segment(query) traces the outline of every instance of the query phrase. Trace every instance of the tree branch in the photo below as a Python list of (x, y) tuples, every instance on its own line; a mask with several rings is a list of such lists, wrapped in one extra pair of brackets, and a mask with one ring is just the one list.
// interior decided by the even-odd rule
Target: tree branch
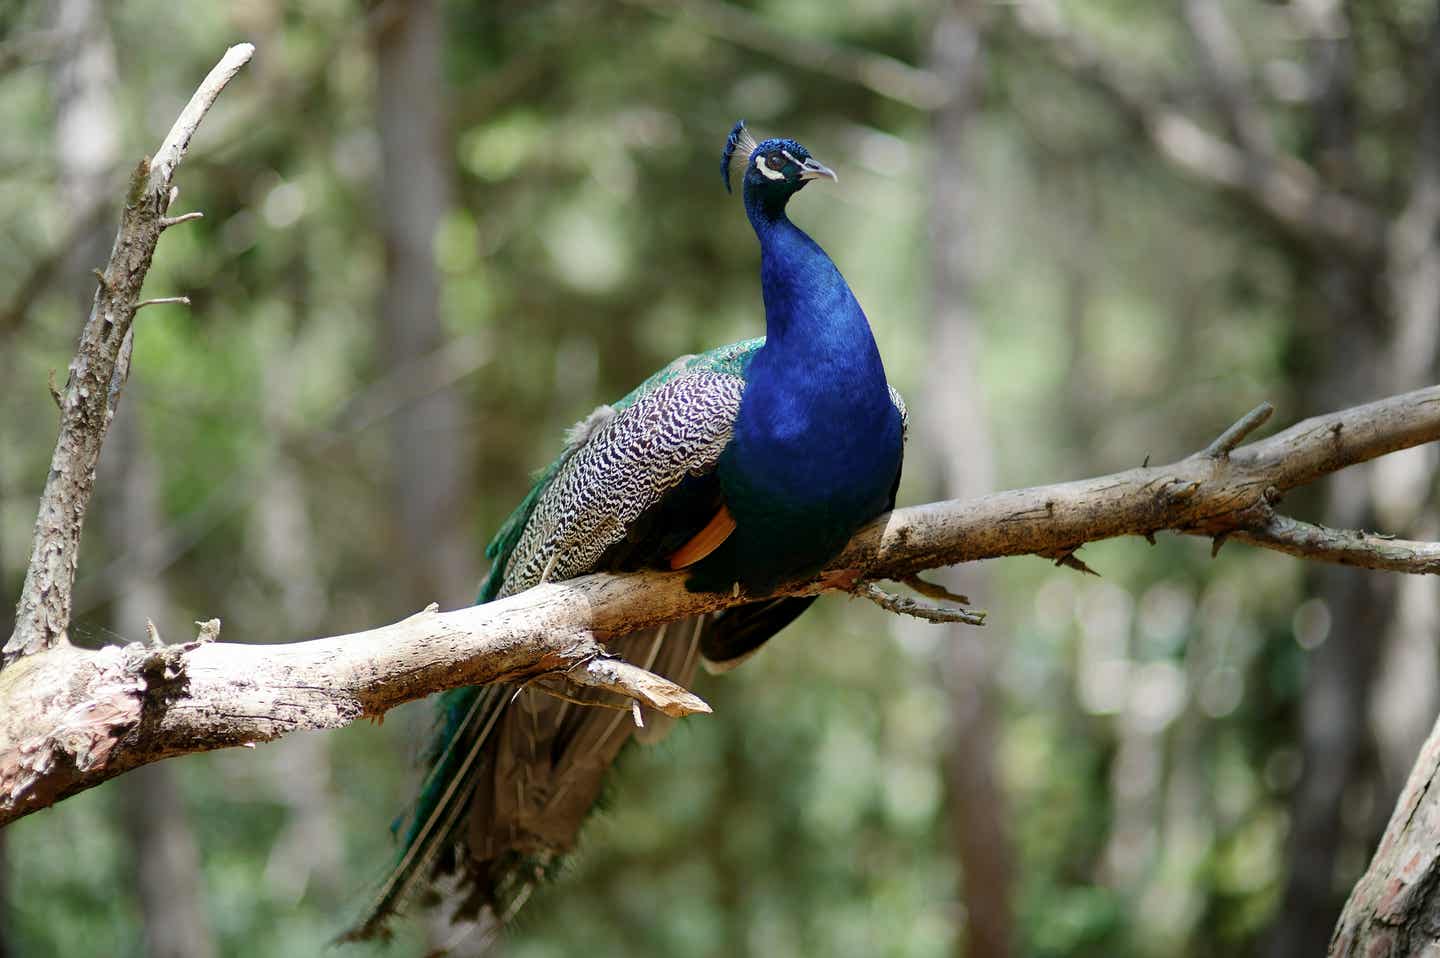
[(873, 51), (845, 46), (809, 35), (779, 30), (749, 10), (724, 0), (683, 0), (679, 4), (657, 0), (627, 0), (632, 3), (669, 15), (682, 15), (704, 32), (737, 45), (769, 55), (787, 64), (859, 86), (876, 94), (920, 110), (932, 110), (944, 104), (952, 94), (934, 72)]
[[(1228, 458), (1193, 456), (1168, 465), (1143, 467), (1098, 478), (997, 493), (972, 500), (953, 500), (898, 510), (861, 531), (837, 561), (836, 568), (858, 568), (865, 578), (895, 578), (939, 566), (1002, 556), (1064, 554), (1087, 543), (1124, 535), (1145, 535), (1167, 530), (1205, 536), (1234, 533), (1268, 521), (1267, 514), (1256, 510), (1276, 504), (1287, 491), (1344, 468), (1402, 449), (1440, 440), (1440, 387), (1430, 387), (1302, 422), (1274, 436), (1236, 449)], [(1352, 564), (1388, 569), (1379, 555), (1357, 556)]]
[[(673, 683), (605, 657), (603, 641), (632, 631), (745, 603), (749, 595), (690, 593), (683, 573), (597, 574), (539, 587), (501, 601), (445, 613), (428, 610), (399, 623), (352, 635), (263, 647), (205, 641), (160, 648), (139, 644), (90, 652), (63, 644), (20, 660), (0, 675), (0, 825), (147, 762), (181, 754), (267, 741), (294, 730), (335, 728), (445, 688), (586, 673), (585, 682), (678, 715), (709, 709)], [(1229, 536), (1304, 557), (1383, 569), (1433, 573), (1437, 546), (1333, 532), (1313, 543), (1294, 530), (1319, 528), (1276, 518), (1273, 507), (1289, 489), (1390, 452), (1440, 439), (1440, 387), (1432, 387), (1312, 419), (1222, 456), (1195, 455), (1162, 467), (1145, 467), (1097, 478), (898, 509), (870, 523), (820, 577), (782, 587), (778, 594), (803, 595), (852, 590), (859, 581), (887, 578), (904, 582), (923, 569), (999, 556), (1068, 554), (1089, 541), (1168, 530), (1204, 536)], [(1414, 561), (1402, 561), (1401, 548), (1415, 552)]]
[(1273, 140), (1263, 113), (1256, 104), (1251, 85), (1250, 70), (1241, 41), (1220, 0), (1182, 0), (1183, 15), (1207, 81), (1208, 92), (1226, 126), (1228, 135), (1252, 155), (1269, 156), (1273, 151)]
[(98, 288), (62, 393), (60, 430), (37, 516), (30, 562), (17, 609), (15, 631), (0, 653), (0, 667), (62, 642), (70, 621), (72, 594), (84, 515), (87, 511), (103, 441), (128, 372), (130, 334), (142, 286), (175, 194), (171, 181), (197, 127), (226, 84), (251, 58), (254, 47), (245, 43), (230, 48), (198, 88), (152, 158), (142, 160), (132, 174), (119, 227), (108, 264), (98, 275)]
[(1231, 534), (1232, 538), (1279, 551), (1302, 558), (1390, 571), (1418, 574), (1440, 574), (1440, 543), (1407, 540), (1365, 531), (1333, 529), (1270, 513), (1265, 520)]
[(1386, 217), (1364, 201), (1332, 189), (1311, 166), (1294, 156), (1262, 153), (1209, 131), (1186, 112), (1155, 93), (1164, 86), (1154, 78), (1141, 76), (1106, 54), (1099, 45), (1067, 24), (1054, 0), (1016, 0), (1012, 22), (1029, 39), (1046, 44), (1059, 67), (1100, 94), (1143, 131), (1161, 157), (1189, 175), (1231, 193), (1265, 215), (1267, 219), (1301, 243), (1312, 246), (1321, 241), (1357, 256), (1374, 257), (1384, 249)]
[(910, 616), (937, 624), (960, 623), (979, 626), (984, 625), (988, 613), (984, 611), (935, 605), (884, 590), (872, 582), (860, 582), (852, 593), (868, 600), (889, 612)]

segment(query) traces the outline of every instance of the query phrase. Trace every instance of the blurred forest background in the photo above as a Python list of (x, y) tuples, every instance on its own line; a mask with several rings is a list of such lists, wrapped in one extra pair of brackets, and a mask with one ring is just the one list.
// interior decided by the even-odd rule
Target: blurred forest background
[[(716, 173), (725, 134), (742, 115), (759, 135), (794, 135), (840, 174), (790, 207), (841, 266), (871, 318), (890, 374), (913, 410), (902, 504), (1098, 474), (1193, 452), (1263, 398), (1277, 403), (1279, 424), (1433, 381), (1440, 314), (1440, 8), (1431, 0), (1024, 0), (992, 4), (914, 0), (549, 0), (504, 4), (434, 0), (0, 1), (0, 635), (8, 635), (56, 421), (45, 380), (64, 371), (113, 233), (124, 180), (229, 43), (254, 41), (258, 56), (223, 95), (180, 172), (180, 209), (206, 213), (162, 239), (146, 294), (193, 299), (140, 314), (131, 382), (108, 446), (80, 569), (74, 638), (92, 644), (142, 638), (147, 616), (172, 640), (214, 615), (230, 641), (279, 642), (389, 623), (434, 600), (453, 608), (474, 595), (485, 540), (557, 448), (563, 428), (676, 355), (763, 332), (754, 236)], [(1277, 554), (1168, 536), (1086, 547), (1096, 579), (1029, 557), (959, 571), (951, 578), (993, 615), (984, 630), (929, 626), (831, 597), (738, 673), (699, 685), (718, 714), (686, 721), (657, 749), (632, 751), (562, 880), (536, 896), (500, 950), (517, 958), (568, 955), (1098, 956), (1319, 955), (1440, 704), (1435, 581), (1306, 564)], [(421, 702), (372, 725), (150, 766), (0, 832), (0, 955), (314, 956), (358, 909), (393, 852), (388, 825), (412, 795), (430, 711)], [(1436, 538), (1434, 451), (1420, 449), (1340, 474), (1294, 511), (1305, 518)], [(444, 938), (420, 918), (374, 953), (419, 954)]]

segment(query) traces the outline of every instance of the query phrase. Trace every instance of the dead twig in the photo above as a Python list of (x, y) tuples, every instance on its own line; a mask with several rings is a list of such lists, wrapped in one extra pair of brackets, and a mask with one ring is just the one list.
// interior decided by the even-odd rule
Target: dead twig
[(939, 606), (889, 592), (872, 582), (859, 582), (852, 593), (866, 599), (891, 612), (910, 616), (934, 623), (962, 623), (980, 626), (984, 625), (987, 615), (985, 611)]
[(159, 225), (162, 230), (187, 222), (204, 218), (204, 213), (201, 211), (193, 211), (173, 217), (165, 216), (160, 219)]
[(141, 309), (151, 306), (165, 304), (177, 304), (187, 306), (192, 305), (188, 296), (171, 296), (169, 297), (160, 297), (143, 300), (137, 303), (134, 308), (137, 312)]
[(1205, 458), (1216, 459), (1224, 459), (1252, 433), (1270, 419), (1275, 409), (1269, 402), (1263, 402), (1228, 428), (1198, 455)]
[(672, 717), (711, 713), (712, 709), (705, 701), (672, 681), (614, 657), (596, 655), (578, 667), (566, 671), (565, 676), (574, 684), (605, 690), (627, 697), (638, 705), (643, 704)]

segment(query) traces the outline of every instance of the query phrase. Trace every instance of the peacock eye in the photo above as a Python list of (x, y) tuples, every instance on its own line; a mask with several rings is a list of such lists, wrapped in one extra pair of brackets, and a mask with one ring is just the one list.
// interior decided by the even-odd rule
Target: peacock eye
[(773, 153), (767, 157), (767, 162), (772, 168), (779, 169), (784, 167), (785, 159), (781, 153)]

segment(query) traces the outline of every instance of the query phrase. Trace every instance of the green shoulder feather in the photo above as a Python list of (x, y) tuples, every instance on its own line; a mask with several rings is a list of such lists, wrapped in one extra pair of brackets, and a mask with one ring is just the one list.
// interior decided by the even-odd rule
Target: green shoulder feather
[(601, 407), (572, 429), (563, 452), (538, 474), (536, 481), (519, 505), (508, 517), (486, 547), (485, 554), (492, 564), (477, 596), (477, 605), (489, 602), (499, 595), (509, 561), (537, 504), (566, 461), (581, 447), (592, 432), (590, 425), (599, 417), (605, 418), (634, 404), (638, 399), (679, 376), (694, 372), (717, 372), (743, 377), (753, 356), (764, 345), (765, 337), (757, 337), (713, 349), (704, 353), (679, 357), (647, 379), (616, 403)]

